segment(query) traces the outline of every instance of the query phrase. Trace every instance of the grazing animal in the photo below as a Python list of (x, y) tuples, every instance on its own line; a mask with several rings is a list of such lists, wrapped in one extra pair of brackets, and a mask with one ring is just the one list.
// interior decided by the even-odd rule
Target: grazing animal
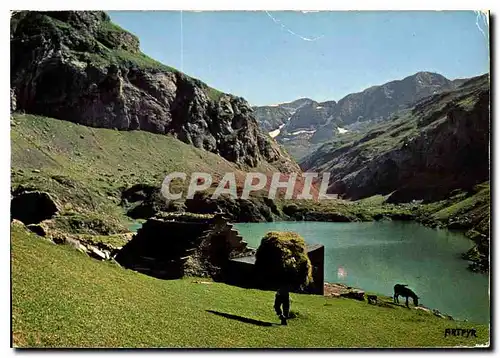
[(370, 304), (377, 304), (377, 296), (375, 295), (368, 295), (367, 297), (369, 305)]
[(399, 301), (398, 297), (401, 296), (406, 297), (406, 306), (409, 308), (408, 300), (410, 296), (411, 297), (415, 306), (418, 306), (418, 298), (419, 298), (412, 290), (408, 288), (406, 284), (405, 285), (401, 284), (396, 284), (394, 287), (394, 301), (395, 303), (399, 303)]

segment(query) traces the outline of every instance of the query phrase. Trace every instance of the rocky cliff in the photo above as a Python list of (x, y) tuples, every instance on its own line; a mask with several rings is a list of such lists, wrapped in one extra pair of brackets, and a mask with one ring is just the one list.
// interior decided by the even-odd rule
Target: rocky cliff
[(469, 81), (457, 90), (434, 95), (423, 100), (409, 110), (401, 112), (391, 120), (373, 129), (366, 135), (352, 136), (344, 142), (327, 143), (301, 163), (302, 169), (310, 171), (331, 171), (331, 190), (352, 199), (358, 199), (378, 194), (389, 195), (388, 202), (407, 202), (413, 200), (433, 201), (446, 197), (455, 189), (470, 189), (475, 185), (489, 179), (489, 77), (485, 75)]
[(265, 161), (282, 171), (290, 172), (299, 170), (297, 166), (266, 133), (259, 128), (252, 109), (244, 99), (217, 91), (200, 81), (153, 60), (139, 51), (139, 39), (112, 23), (106, 13), (98, 11), (22, 12), (14, 13), (11, 20), (11, 102), (17, 110), (33, 113), (95, 127), (112, 128), (119, 130), (139, 130), (171, 135), (187, 143), (220, 155), (231, 161), (247, 167), (255, 167)]

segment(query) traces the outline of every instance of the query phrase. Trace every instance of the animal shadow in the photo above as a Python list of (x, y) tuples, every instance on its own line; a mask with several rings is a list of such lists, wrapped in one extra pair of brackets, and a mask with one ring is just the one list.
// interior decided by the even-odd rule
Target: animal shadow
[(240, 321), (246, 323), (248, 323), (260, 326), (269, 326), (278, 325), (277, 323), (273, 323), (254, 319), (245, 317), (217, 311), (211, 310), (206, 310), (207, 312), (218, 315), (223, 317)]

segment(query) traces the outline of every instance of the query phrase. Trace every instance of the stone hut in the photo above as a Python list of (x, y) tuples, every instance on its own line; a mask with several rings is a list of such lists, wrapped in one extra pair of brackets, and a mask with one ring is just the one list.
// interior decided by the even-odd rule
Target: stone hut
[(247, 248), (247, 244), (229, 222), (221, 215), (181, 213), (169, 213), (161, 216), (148, 219), (133, 238), (116, 255), (115, 260), (125, 267), (157, 278), (170, 279), (180, 278), (185, 275), (209, 276), (223, 281), (229, 259), (250, 254), (252, 249)]
[[(255, 249), (249, 248), (236, 229), (220, 214), (166, 213), (159, 216), (148, 219), (129, 242), (116, 254), (115, 260), (124, 267), (155, 277), (163, 279), (177, 279), (187, 275), (202, 277), (210, 277), (215, 280), (244, 287), (252, 287), (257, 288), (254, 269), (255, 263)], [(324, 277), (324, 245), (307, 245), (306, 249), (313, 268), (313, 282), (305, 292), (323, 295)]]

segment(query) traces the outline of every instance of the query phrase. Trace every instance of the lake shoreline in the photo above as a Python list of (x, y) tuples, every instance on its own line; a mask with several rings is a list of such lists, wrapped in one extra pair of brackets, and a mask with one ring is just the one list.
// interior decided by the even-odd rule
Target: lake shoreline
[[(370, 294), (361, 288), (349, 286), (341, 283), (333, 282), (324, 282), (325, 291), (324, 296), (330, 298), (343, 298), (356, 299), (361, 301), (365, 301), (365, 297), (372, 296), (376, 296), (377, 303), (372, 303), (383, 307), (391, 307), (391, 305), (406, 307), (405, 305), (392, 302), (391, 303), (392, 297), (380, 294), (381, 293)], [(467, 322), (467, 320), (457, 320), (450, 315), (442, 313), (439, 310), (430, 308), (422, 305), (414, 306), (410, 304), (408, 308), (410, 309), (421, 310), (440, 318), (447, 319), (454, 321), (462, 321)], [(371, 303), (367, 300), (368, 304)]]
[[(435, 230), (416, 222), (393, 221), (353, 223), (343, 223), (296, 221), (282, 221), (267, 223), (239, 223), (234, 226), (250, 247), (257, 248), (261, 238), (267, 231), (293, 231), (298, 233), (310, 244), (321, 244), (325, 246), (325, 282), (341, 284), (377, 294), (390, 291), (396, 283), (408, 284), (423, 300), (420, 304), (439, 314), (446, 312), (456, 320), (464, 319), (481, 322), (485, 321), (486, 313), (469, 315), (468, 310), (476, 311), (489, 310), (488, 276), (470, 271), (460, 254), (472, 246), (470, 240), (462, 233), (449, 230)], [(467, 302), (479, 302), (483, 308), (475, 308)], [(339, 282), (338, 273), (343, 275)], [(436, 272), (443, 272), (437, 276)]]

